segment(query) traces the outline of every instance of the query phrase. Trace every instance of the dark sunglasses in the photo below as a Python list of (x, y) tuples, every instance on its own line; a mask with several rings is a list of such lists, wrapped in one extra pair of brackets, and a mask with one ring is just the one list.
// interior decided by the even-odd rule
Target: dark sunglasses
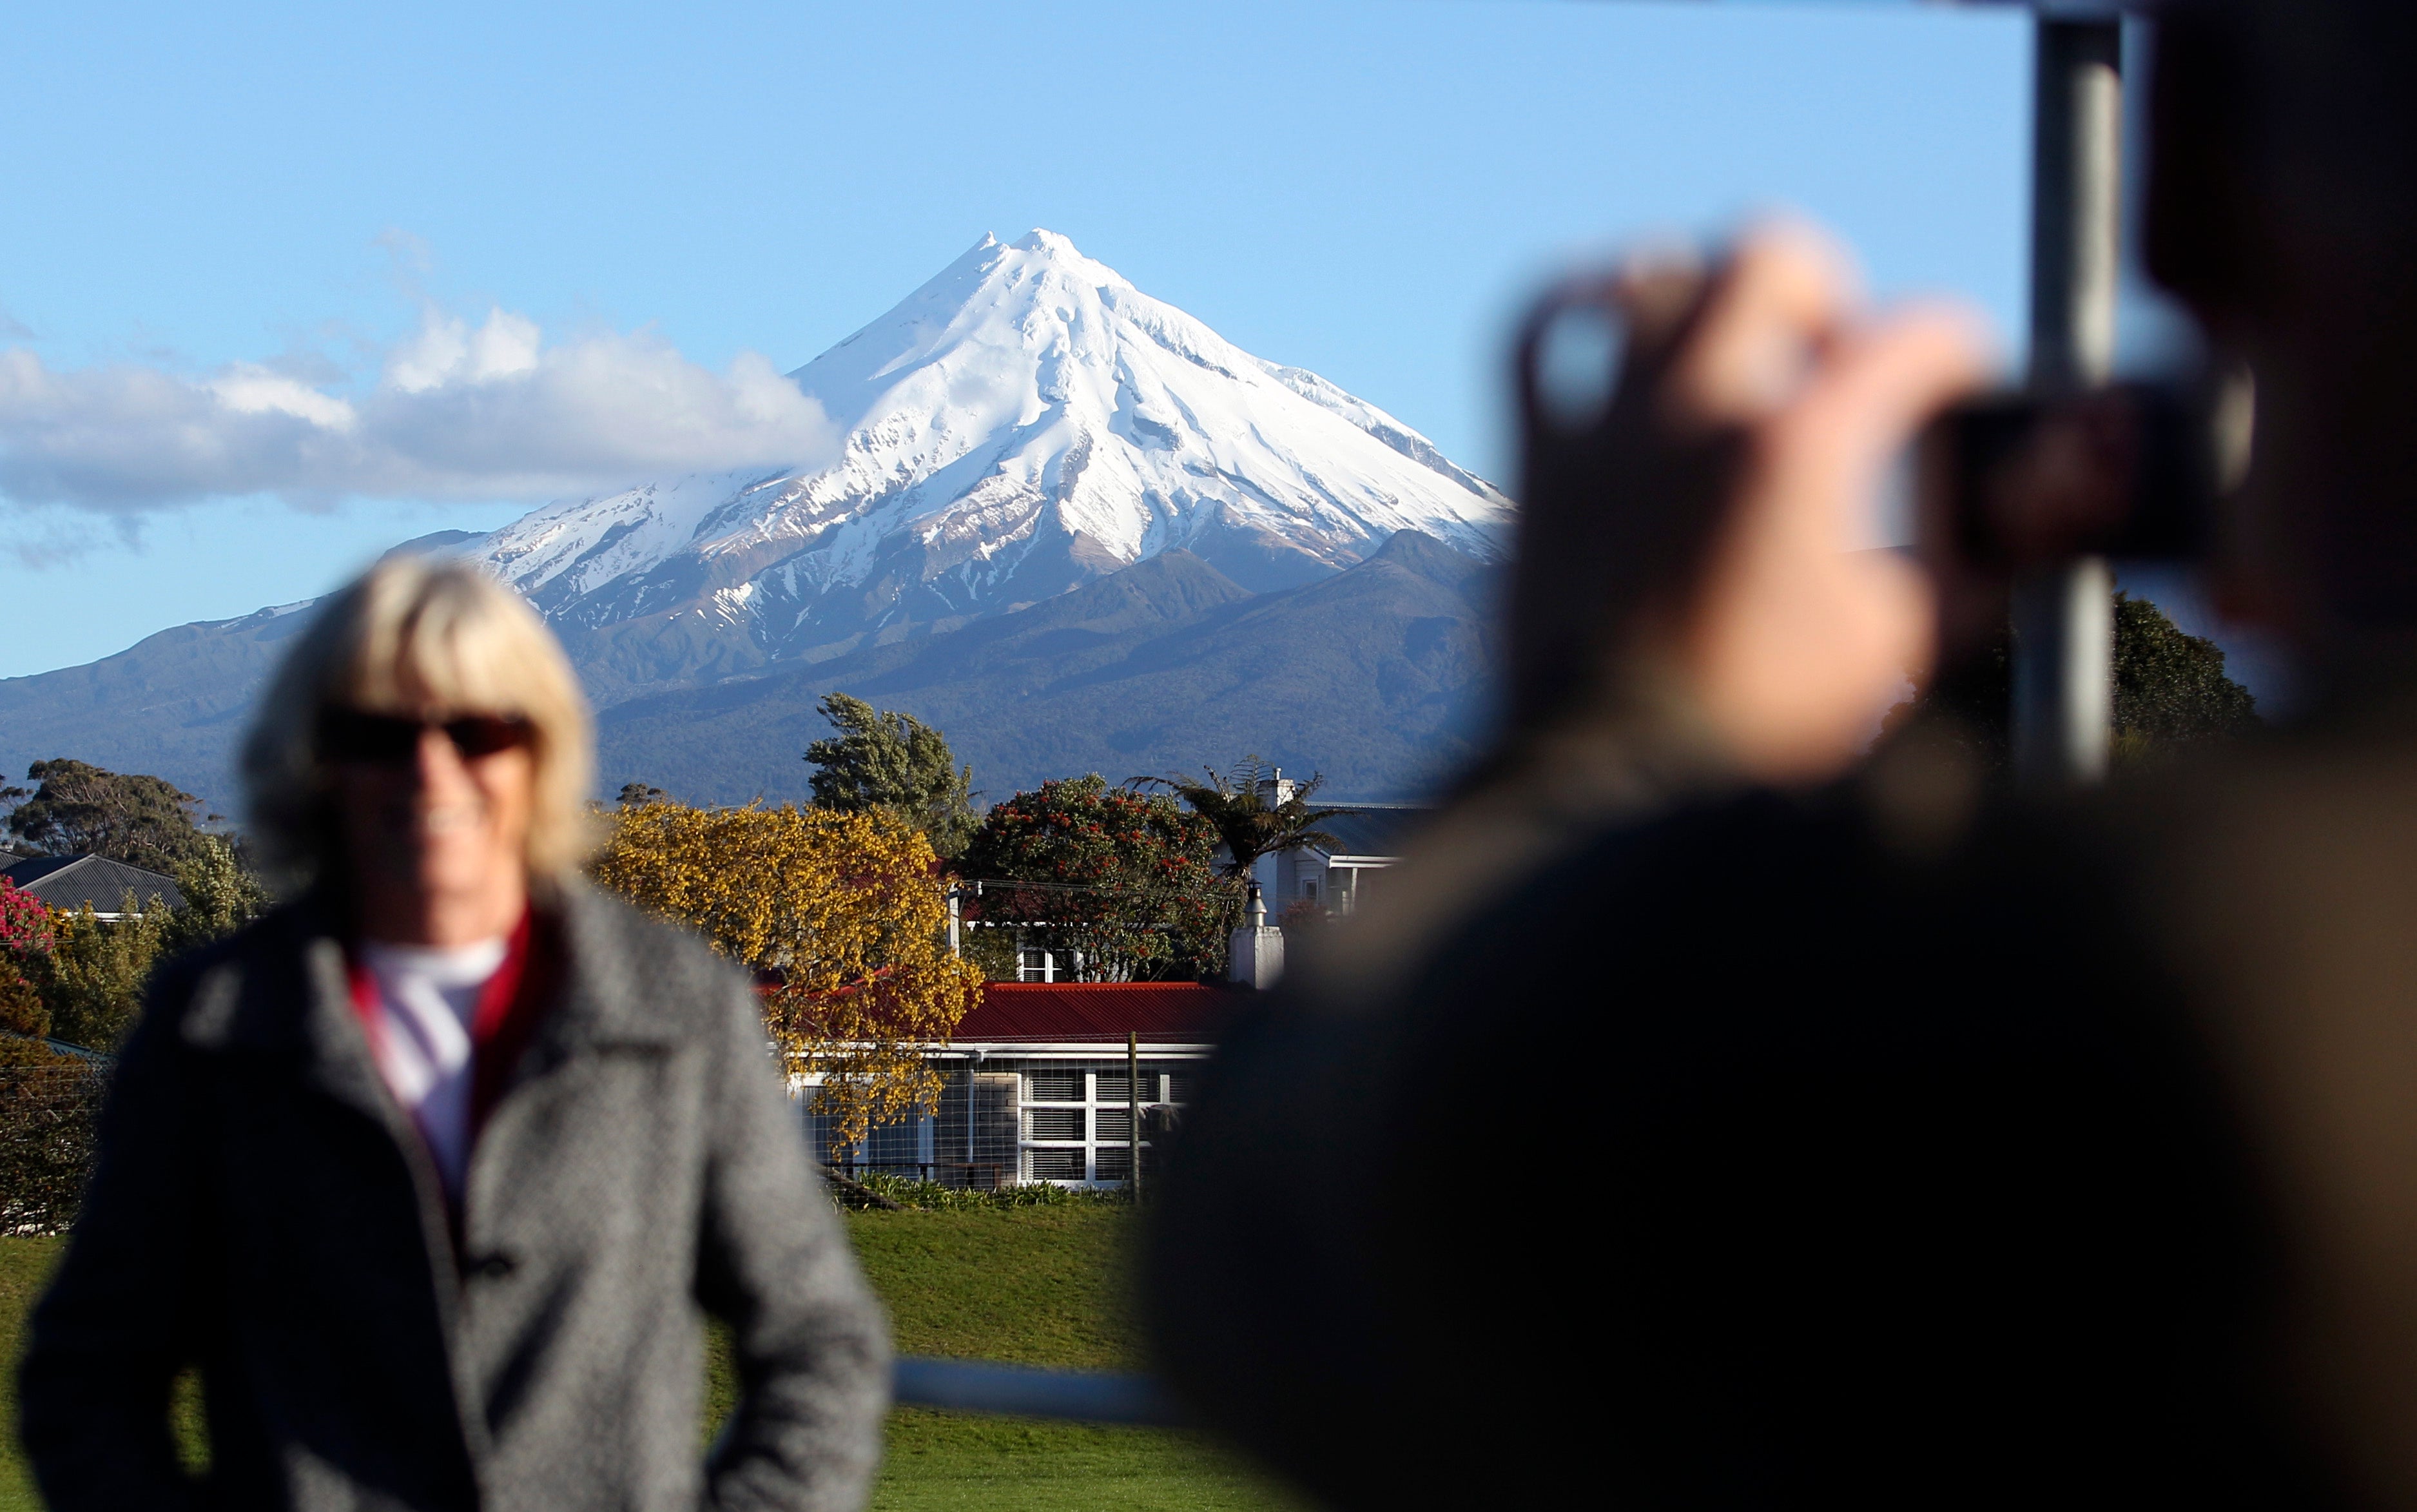
[(401, 764), (415, 761), (424, 730), (440, 730), (464, 760), (474, 760), (524, 746), (534, 738), (533, 727), (525, 718), (470, 714), (445, 719), (416, 718), (348, 709), (327, 711), (318, 721), (316, 749), (321, 759), (334, 764)]

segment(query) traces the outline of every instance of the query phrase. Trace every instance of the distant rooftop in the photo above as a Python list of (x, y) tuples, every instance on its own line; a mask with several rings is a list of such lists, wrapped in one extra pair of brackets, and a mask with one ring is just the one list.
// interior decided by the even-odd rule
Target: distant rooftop
[(186, 901), (172, 877), (104, 856), (86, 854), (72, 856), (38, 856), (0, 864), (0, 874), (52, 910), (71, 911), (89, 906), (99, 915), (118, 915), (129, 892), (143, 905), (156, 897), (166, 908), (181, 908)]
[(1401, 802), (1339, 803), (1335, 806), (1352, 808), (1356, 812), (1320, 822), (1315, 827), (1334, 836), (1339, 843), (1329, 854), (1399, 857), (1406, 841), (1435, 809), (1434, 805)]
[(1143, 1044), (1202, 1043), (1213, 1039), (1215, 1027), (1239, 1001), (1236, 990), (1196, 983), (1164, 982), (1111, 984), (1070, 983), (989, 983), (979, 1005), (956, 1026), (953, 1037), (958, 1044), (1011, 1041), (1124, 1043), (1128, 1034), (1137, 1034)]

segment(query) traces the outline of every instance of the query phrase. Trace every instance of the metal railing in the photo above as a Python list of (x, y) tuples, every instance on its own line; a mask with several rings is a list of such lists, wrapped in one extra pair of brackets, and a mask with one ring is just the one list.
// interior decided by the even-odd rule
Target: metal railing
[(895, 1361), (892, 1398), (899, 1404), (963, 1411), (1136, 1426), (1180, 1427), (1188, 1422), (1170, 1397), (1149, 1377), (1122, 1373), (1053, 1369), (975, 1361), (909, 1356)]

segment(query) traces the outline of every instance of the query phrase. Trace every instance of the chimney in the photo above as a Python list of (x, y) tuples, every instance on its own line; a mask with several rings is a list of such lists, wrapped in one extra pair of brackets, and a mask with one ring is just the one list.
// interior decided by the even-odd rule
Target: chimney
[(1232, 931), (1229, 949), (1229, 980), (1261, 990), (1274, 987), (1284, 971), (1284, 937), (1282, 929), (1267, 925), (1265, 905), (1256, 883), (1253, 883), (1249, 891), (1245, 924)]
[(1262, 804), (1270, 809), (1282, 807), (1295, 796), (1298, 784), (1283, 776), (1282, 767), (1271, 768), (1269, 777), (1260, 779), (1258, 791)]

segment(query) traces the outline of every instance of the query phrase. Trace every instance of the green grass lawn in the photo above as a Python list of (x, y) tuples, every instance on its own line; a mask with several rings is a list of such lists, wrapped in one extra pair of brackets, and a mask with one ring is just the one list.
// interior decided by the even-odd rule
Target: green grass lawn
[[(1003, 1211), (861, 1213), (845, 1217), (869, 1278), (889, 1308), (900, 1352), (1083, 1368), (1132, 1368), (1139, 1353), (1122, 1282), (1120, 1247), (1129, 1215), (1117, 1207), (1085, 1205)], [(1292, 1507), (1300, 1504), (1194, 1435), (1162, 1430), (1086, 1426), (901, 1408), (889, 1420), (887, 1462), (872, 1504), (886, 1512), (964, 1508), (997, 1512)], [(61, 1247), (53, 1239), (0, 1238), (0, 1358), (12, 1363), (0, 1385), (0, 1406), (14, 1424), (15, 1369), (25, 1313)], [(39, 1508), (10, 1434), (0, 1449), (0, 1512)], [(707, 1418), (716, 1422), (727, 1412), (733, 1390), (727, 1358), (717, 1338), (708, 1362)]]

